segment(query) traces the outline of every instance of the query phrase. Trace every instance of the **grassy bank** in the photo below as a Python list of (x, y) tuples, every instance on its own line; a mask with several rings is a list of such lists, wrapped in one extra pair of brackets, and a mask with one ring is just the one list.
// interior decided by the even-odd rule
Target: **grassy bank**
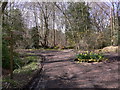
[(34, 56), (29, 56), (25, 57), (21, 59), (24, 64), (24, 66), (20, 68), (14, 70), (13, 73), (13, 79), (10, 79), (10, 75), (5, 76), (5, 78), (3, 75), (2, 83), (2, 87), (6, 89), (19, 88), (21, 88), (28, 84), (37, 73), (42, 67), (40, 63), (41, 59), (40, 57)]

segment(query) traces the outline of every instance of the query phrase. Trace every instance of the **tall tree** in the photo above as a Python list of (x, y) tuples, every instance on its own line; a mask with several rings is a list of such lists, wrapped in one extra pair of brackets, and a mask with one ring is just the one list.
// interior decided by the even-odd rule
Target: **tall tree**
[(88, 10), (89, 8), (84, 2), (80, 2), (78, 3), (70, 3), (66, 12), (67, 12), (67, 15), (72, 25), (71, 27), (73, 27), (69, 29), (69, 32), (73, 35), (71, 35), (77, 45), (78, 49), (81, 47), (79, 47), (80, 41), (82, 38), (83, 33), (80, 32), (83, 32), (89, 29), (90, 27), (90, 22), (91, 24), (89, 16), (90, 15)]
[[(6, 9), (8, 10), (4, 11), (5, 15), (4, 13), (3, 28), (2, 27), (3, 32), (3, 38), (2, 36), (3, 40), (3, 46), (4, 46), (6, 46), (6, 48), (8, 48), (7, 51), (8, 49), (7, 53), (8, 52), (7, 54), (9, 54), (8, 56), (10, 57), (5, 58), (3, 55), (3, 64), (7, 62), (8, 62), (11, 74), (11, 78), (13, 78), (13, 75), (12, 75), (14, 67), (13, 64), (14, 66), (14, 55), (15, 57), (14, 53), (14, 49), (15, 49), (17, 44), (20, 43), (22, 43), (18, 41), (23, 40), (24, 25), (22, 17), (21, 12), (19, 9), (15, 9), (11, 6), (15, 3), (10, 3), (10, 4), (9, 8), (11, 9)], [(7, 50), (3, 47), (2, 50), (3, 51)], [(9, 45), (11, 47), (9, 48), (8, 47)]]
[[(55, 26), (55, 5), (53, 5), (53, 28), (54, 32), (53, 37), (54, 35), (53, 42), (53, 43), (54, 48), (56, 44), (56, 40), (55, 33), (56, 35)], [(54, 4), (55, 4), (55, 3), (54, 2)]]

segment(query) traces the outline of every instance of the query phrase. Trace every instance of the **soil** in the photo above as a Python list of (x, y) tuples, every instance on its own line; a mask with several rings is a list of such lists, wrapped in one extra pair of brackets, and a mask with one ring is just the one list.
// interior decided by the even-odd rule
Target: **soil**
[(75, 54), (73, 50), (64, 50), (60, 51), (56, 50), (44, 51), (40, 52), (39, 50), (34, 52), (38, 55), (40, 54), (46, 57), (46, 59), (43, 64), (43, 69), (42, 71), (32, 83), (27, 88), (34, 90), (37, 90), (41, 88), (78, 88), (95, 88), (93, 89), (100, 88), (117, 88), (119, 87), (118, 82), (118, 64), (120, 64), (119, 59), (120, 61), (120, 56), (117, 55), (119, 54), (106, 54), (105, 56), (109, 58), (109, 61), (105, 62), (101, 62), (97, 63), (93, 62), (94, 63), (77, 63), (74, 61), (75, 57)]

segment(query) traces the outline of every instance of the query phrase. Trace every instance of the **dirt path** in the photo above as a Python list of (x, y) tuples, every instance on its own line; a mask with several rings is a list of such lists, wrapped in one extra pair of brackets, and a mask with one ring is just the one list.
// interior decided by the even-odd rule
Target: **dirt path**
[(99, 63), (82, 63), (78, 64), (73, 61), (74, 55), (73, 51), (72, 50), (68, 50), (58, 51), (52, 50), (54, 51), (45, 51), (40, 53), (45, 56), (46, 56), (46, 61), (42, 64), (44, 64), (43, 69), (43, 70), (41, 73), (30, 86), (29, 88), (32, 89), (37, 90), (41, 88), (118, 88), (118, 63), (120, 62), (116, 61), (107, 63), (103, 62)]

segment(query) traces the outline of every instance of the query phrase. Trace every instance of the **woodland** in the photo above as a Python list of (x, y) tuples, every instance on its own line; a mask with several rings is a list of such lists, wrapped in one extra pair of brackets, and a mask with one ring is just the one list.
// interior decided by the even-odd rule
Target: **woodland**
[[(88, 81), (77, 81), (80, 83), (75, 84), (72, 76), (79, 75), (75, 77), (78, 79), (76, 81), (82, 77), (83, 74), (76, 73), (76, 70), (82, 71), (82, 69), (86, 70), (85, 75), (92, 76), (96, 75), (97, 70), (105, 73), (104, 77), (105, 76), (109, 76), (106, 71), (100, 71), (105, 69), (110, 68), (111, 72), (116, 71), (116, 73), (109, 74), (111, 79), (116, 75), (116, 79), (115, 83), (117, 83), (117, 77), (119, 58), (120, 60), (119, 53), (119, 48), (118, 48), (120, 41), (120, 36), (119, 38), (120, 30), (120, 1), (113, 2), (109, 1), (110, 2), (22, 2), (18, 1), (14, 2), (4, 2), (0, 1), (1, 12), (0, 13), (0, 20), (1, 36), (0, 34), (1, 41), (0, 45), (1, 57), (1, 70), (2, 74), (1, 74), (3, 90), (5, 88), (35, 88), (39, 87), (40, 88), (54, 88), (66, 87), (66, 88), (70, 87), (74, 88), (79, 87), (77, 88), (89, 87), (89, 84), (90, 83), (86, 84), (85, 83), (86, 87), (81, 85), (82, 82), (86, 82)], [(102, 80), (103, 86), (107, 88), (118, 88), (116, 84), (108, 85), (110, 84), (105, 84)], [(48, 84), (41, 83), (37, 83), (40, 82), (40, 74), (42, 70), (46, 73), (43, 75), (44, 80), (42, 80)], [(94, 88), (99, 87), (100, 82), (97, 87), (96, 83), (98, 83), (96, 78), (94, 82), (90, 87), (94, 85)], [(61, 75), (63, 74), (68, 75), (68, 76), (59, 76), (60, 80), (56, 77), (53, 76), (58, 74)], [(51, 78), (46, 78), (45, 75), (56, 78), (53, 82)], [(92, 75), (86, 72), (92, 67)], [(98, 69), (101, 67), (97, 67), (97, 65), (105, 68), (103, 69)], [(100, 72), (98, 77), (103, 77)], [(64, 70), (64, 63), (67, 66)], [(68, 84), (67, 80), (72, 82)], [(83, 76), (87, 80), (87, 76)], [(63, 79), (66, 83), (62, 82)], [(52, 69), (54, 66), (55, 70)], [(60, 72), (55, 71), (56, 69)], [(68, 80), (69, 76), (71, 79)], [(44, 87), (40, 86), (43, 84)], [(66, 70), (71, 69), (70, 71)], [(67, 74), (65, 74), (68, 71), (69, 71)], [(109, 79), (103, 78), (107, 80)], [(58, 69), (57, 64), (59, 67)], [(58, 73), (61, 72), (61, 74)]]

